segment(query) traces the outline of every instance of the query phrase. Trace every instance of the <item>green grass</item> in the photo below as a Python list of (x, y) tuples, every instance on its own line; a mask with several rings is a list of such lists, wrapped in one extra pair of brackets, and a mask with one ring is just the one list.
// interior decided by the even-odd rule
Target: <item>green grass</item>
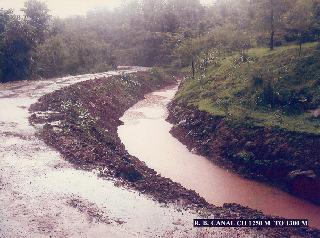
[(213, 105), (211, 101), (207, 99), (203, 99), (194, 104), (194, 105), (198, 107), (200, 111), (206, 111), (210, 113), (211, 114), (218, 116), (223, 116), (223, 118), (226, 114), (224, 110), (223, 109)]
[(291, 45), (279, 47), (272, 51), (266, 48), (257, 48), (249, 49), (243, 57), (239, 53), (232, 55), (220, 57), (218, 63), (213, 64), (208, 66), (205, 72), (205, 77), (200, 77), (200, 73), (195, 79), (188, 78), (176, 96), (176, 101), (183, 104), (196, 106), (199, 110), (204, 111), (216, 116), (222, 116), (239, 121), (244, 120), (249, 121), (254, 125), (260, 126), (281, 128), (286, 130), (320, 134), (320, 119), (311, 118), (310, 110), (320, 108), (320, 53), (316, 43), (304, 44), (301, 56), (299, 56), (299, 47), (296, 45)]
[[(298, 55), (298, 48), (300, 48), (296, 45), (288, 45), (286, 46), (277, 47), (272, 51), (270, 51), (270, 49), (266, 47), (254, 48), (248, 50), (248, 55), (254, 57), (263, 57), (261, 56), (276, 54), (280, 52), (286, 51), (292, 49), (294, 49)], [(303, 46), (302, 51), (307, 50), (311, 48), (315, 48), (317, 45), (317, 43), (313, 43), (315, 42), (311, 43), (307, 43), (303, 44)]]

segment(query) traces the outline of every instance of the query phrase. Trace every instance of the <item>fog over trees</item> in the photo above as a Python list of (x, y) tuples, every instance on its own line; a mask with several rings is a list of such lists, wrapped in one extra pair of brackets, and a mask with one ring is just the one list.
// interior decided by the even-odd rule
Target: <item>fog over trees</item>
[(263, 46), (273, 48), (285, 44), (296, 43), (301, 45), (305, 42), (318, 41), (320, 32), (320, 0), (218, 0), (211, 6), (203, 6), (199, 0), (150, 0), (132, 1), (113, 11), (105, 9), (100, 9), (89, 11), (86, 16), (78, 16), (61, 19), (51, 15), (50, 10), (43, 2), (36, 0), (30, 0), (25, 2), (22, 16), (14, 14), (11, 9), (0, 9), (0, 82), (43, 77), (44, 78), (70, 74), (105, 71), (120, 65), (136, 65), (151, 66), (166, 65), (178, 67), (187, 66), (198, 60), (200, 55), (208, 53), (208, 49), (216, 54), (239, 51), (240, 52), (252, 47)]

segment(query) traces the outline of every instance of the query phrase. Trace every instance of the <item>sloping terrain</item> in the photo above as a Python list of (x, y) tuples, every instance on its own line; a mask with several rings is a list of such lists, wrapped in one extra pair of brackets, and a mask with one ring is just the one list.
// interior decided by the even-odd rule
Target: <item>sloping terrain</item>
[(171, 121), (178, 125), (172, 132), (192, 148), (223, 166), (233, 169), (243, 176), (273, 184), (304, 198), (320, 204), (320, 156), (320, 143), (319, 130), (320, 122), (318, 112), (320, 106), (319, 97), (320, 74), (319, 69), (319, 50), (317, 44), (307, 44), (303, 48), (302, 55), (298, 56), (298, 48), (294, 46), (280, 47), (273, 51), (266, 49), (252, 49), (241, 55), (237, 54), (212, 60), (202, 74), (193, 79), (189, 79), (185, 81), (171, 107)]

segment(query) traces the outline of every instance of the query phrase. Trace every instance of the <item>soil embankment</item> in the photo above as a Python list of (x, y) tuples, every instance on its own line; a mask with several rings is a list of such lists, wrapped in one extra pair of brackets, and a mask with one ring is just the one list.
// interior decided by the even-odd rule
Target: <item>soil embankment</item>
[[(190, 208), (207, 215), (223, 218), (261, 218), (265, 217), (262, 213), (234, 204), (228, 204), (223, 207), (216, 207), (209, 204), (197, 194), (166, 178), (161, 177), (157, 172), (147, 167), (143, 162), (132, 156), (126, 151), (117, 134), (117, 128), (121, 123), (119, 119), (127, 109), (143, 98), (144, 94), (173, 83), (171, 79), (157, 79), (150, 73), (139, 72), (131, 75), (116, 76), (107, 80), (101, 79), (79, 83), (43, 96), (29, 109), (34, 113), (29, 120), (35, 125), (42, 125), (39, 135), (45, 142), (56, 149), (69, 161), (78, 168), (88, 170), (97, 169), (100, 176), (116, 180), (118, 185), (133, 189), (145, 194), (150, 195), (156, 200), (162, 203), (172, 203), (184, 208)], [(257, 235), (271, 237), (285, 237), (293, 234), (298, 236), (313, 237), (318, 235), (317, 231), (306, 229), (286, 229), (264, 229), (257, 231)], [(244, 234), (246, 229), (240, 229), (238, 234)]]
[(169, 121), (175, 125), (171, 133), (191, 149), (206, 157), (221, 166), (232, 170), (245, 177), (269, 183), (302, 198), (306, 199), (320, 205), (320, 193), (319, 160), (320, 136), (295, 132), (290, 132), (274, 128), (254, 127), (226, 119), (225, 117), (213, 116), (205, 112), (200, 111), (194, 107), (190, 107), (173, 102), (170, 106), (170, 110)]

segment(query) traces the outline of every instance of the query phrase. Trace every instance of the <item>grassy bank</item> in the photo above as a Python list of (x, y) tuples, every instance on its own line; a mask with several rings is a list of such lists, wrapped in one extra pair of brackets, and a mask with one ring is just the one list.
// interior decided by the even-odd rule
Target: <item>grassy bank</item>
[(229, 168), (246, 177), (272, 184), (301, 197), (320, 204), (320, 113), (320, 52), (317, 44), (305, 44), (300, 57), (298, 46), (290, 46), (280, 47), (273, 51), (263, 48), (252, 49), (242, 54), (236, 54), (225, 57), (211, 59), (207, 67), (197, 74), (195, 79), (187, 78), (181, 87), (170, 109), (171, 113), (169, 119), (176, 125), (173, 130), (173, 134), (191, 148), (222, 166)]
[(297, 46), (290, 46), (280, 47), (272, 51), (266, 48), (257, 48), (251, 49), (243, 54), (235, 54), (230, 56), (212, 59), (209, 63), (209, 66), (200, 72), (194, 80), (188, 79), (184, 84), (176, 98), (177, 101), (187, 105), (191, 105), (196, 107), (200, 110), (214, 115), (226, 117), (232, 120), (245, 121), (255, 126), (276, 127), (291, 131), (294, 131), (320, 134), (320, 119), (314, 116), (318, 113), (312, 110), (317, 110), (320, 103), (320, 52), (315, 43), (304, 44), (301, 56), (299, 56), (299, 51)]

